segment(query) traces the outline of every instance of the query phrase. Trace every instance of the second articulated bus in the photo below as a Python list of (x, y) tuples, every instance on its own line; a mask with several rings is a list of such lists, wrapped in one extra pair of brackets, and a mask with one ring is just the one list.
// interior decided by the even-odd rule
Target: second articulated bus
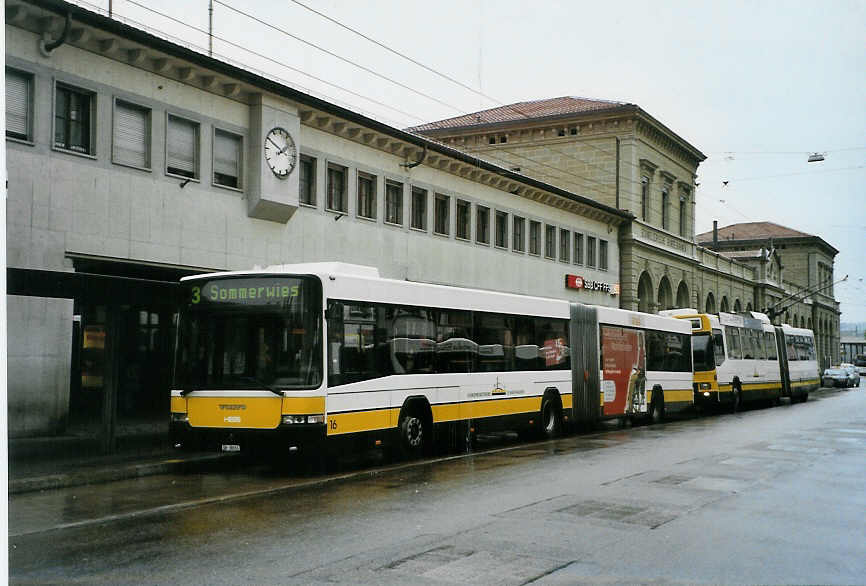
[(174, 384), (171, 399), (171, 428), (178, 445), (209, 440), (225, 451), (241, 451), (259, 439), (268, 445), (295, 449), (338, 438), (351, 439), (364, 445), (396, 444), (409, 453), (422, 453), (435, 442), (463, 443), (479, 430), (505, 428), (557, 435), (567, 423), (590, 422), (609, 417), (661, 417), (667, 412), (693, 405), (690, 324), (683, 320), (556, 300), (380, 278), (375, 268), (335, 263), (275, 266), (264, 270), (203, 275), (182, 279), (186, 298), (181, 308)]
[(744, 402), (759, 401), (775, 402), (781, 396), (791, 397), (792, 402), (805, 401), (810, 391), (818, 387), (817, 366), (814, 354), (814, 342), (811, 330), (792, 328), (788, 325), (773, 326), (765, 314), (754, 312), (735, 314), (722, 312), (717, 315), (700, 313), (691, 308), (662, 311), (662, 314), (688, 320), (692, 325), (692, 339), (694, 370), (694, 388), (696, 404), (725, 404), (736, 412)]

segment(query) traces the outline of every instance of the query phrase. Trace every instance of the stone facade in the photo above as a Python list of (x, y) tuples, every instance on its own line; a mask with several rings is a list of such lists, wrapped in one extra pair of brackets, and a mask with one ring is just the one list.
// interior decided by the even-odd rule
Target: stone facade
[(722, 257), (695, 244), (695, 175), (699, 164), (706, 156), (635, 104), (565, 97), (514, 104), (424, 125), (410, 129), (518, 171), (567, 188), (633, 214), (636, 219), (620, 228), (622, 307), (650, 312), (677, 307), (691, 307), (715, 311), (757, 307), (754, 293), (756, 276), (754, 269), (734, 259)]

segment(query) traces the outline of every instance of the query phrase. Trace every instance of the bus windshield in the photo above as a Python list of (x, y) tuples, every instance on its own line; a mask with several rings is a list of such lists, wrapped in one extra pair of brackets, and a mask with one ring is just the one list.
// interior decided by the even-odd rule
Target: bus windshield
[(696, 333), (692, 335), (693, 368), (695, 372), (702, 372), (713, 371), (725, 361), (724, 346), (723, 336), (719, 330), (713, 330), (712, 333)]
[(710, 333), (698, 333), (692, 335), (693, 368), (695, 372), (700, 372), (711, 371), (715, 369), (715, 363), (712, 337)]
[(322, 381), (322, 302), (321, 283), (314, 277), (298, 277), (262, 276), (258, 277), (231, 277), (188, 282), (181, 313), (176, 361), (175, 387), (187, 391), (201, 389), (316, 389)]

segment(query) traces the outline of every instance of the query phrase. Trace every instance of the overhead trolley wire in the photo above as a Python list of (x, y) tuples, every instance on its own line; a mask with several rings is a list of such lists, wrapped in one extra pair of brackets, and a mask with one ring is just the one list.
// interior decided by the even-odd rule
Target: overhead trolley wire
[(460, 108), (421, 91), (415, 89), (405, 84), (375, 71), (316, 44), (306, 40), (283, 29), (219, 0), (213, 0), (215, 4), (218, 4), (226, 8), (250, 19), (266, 27), (281, 33), (291, 38), (308, 45), (341, 61), (351, 65), (379, 78), (439, 104), (462, 114), (464, 110)]
[[(280, 66), (334, 88), (345, 92), (408, 117), (423, 122), (424, 119), (385, 103), (345, 87), (328, 81), (324, 79), (287, 64), (279, 61), (241, 45), (214, 34), (211, 34), (212, 37), (231, 46), (256, 56), (274, 64)], [(134, 5), (174, 22), (180, 24), (198, 32), (209, 34), (209, 31), (202, 29), (133, 0), (125, 0), (130, 4)]]

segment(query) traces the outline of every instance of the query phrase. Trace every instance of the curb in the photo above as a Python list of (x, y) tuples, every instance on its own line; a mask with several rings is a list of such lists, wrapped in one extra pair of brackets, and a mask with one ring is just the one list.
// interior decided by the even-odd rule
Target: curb
[(95, 468), (82, 467), (82, 469), (70, 472), (59, 473), (9, 480), (9, 495), (24, 494), (24, 493), (106, 483), (115, 481), (183, 471), (192, 465), (215, 461), (227, 457), (221, 454), (205, 454), (179, 458), (167, 458), (162, 460), (116, 466), (106, 466)]

